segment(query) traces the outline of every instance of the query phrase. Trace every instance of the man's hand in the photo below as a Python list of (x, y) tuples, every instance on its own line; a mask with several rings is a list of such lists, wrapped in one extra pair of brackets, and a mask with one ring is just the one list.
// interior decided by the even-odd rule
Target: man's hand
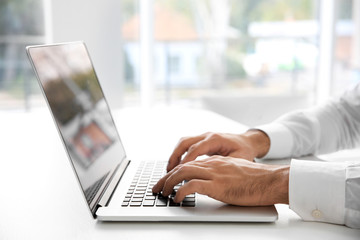
[(251, 162), (247, 160), (218, 156), (214, 156), (206, 159), (192, 161), (177, 166), (165, 175), (153, 188), (153, 192), (158, 193), (162, 191), (163, 196), (167, 196), (172, 193), (174, 186), (185, 180), (189, 181), (179, 188), (174, 199), (175, 202), (180, 202), (188, 195), (195, 192), (206, 195), (220, 201), (230, 204), (246, 206), (259, 206), (270, 205), (278, 203), (288, 203), (289, 166), (282, 166), (268, 165)]
[[(167, 167), (167, 171), (171, 171), (175, 166), (195, 160), (198, 156), (205, 155), (217, 155), (233, 157), (245, 159), (251, 161), (253, 161), (255, 157), (263, 157), (268, 152), (270, 145), (270, 141), (267, 135), (261, 131), (257, 130), (251, 130), (242, 134), (209, 133), (207, 133), (193, 137), (186, 137), (181, 139), (170, 157), (169, 162)], [(187, 152), (186, 156), (181, 160), (182, 156)]]

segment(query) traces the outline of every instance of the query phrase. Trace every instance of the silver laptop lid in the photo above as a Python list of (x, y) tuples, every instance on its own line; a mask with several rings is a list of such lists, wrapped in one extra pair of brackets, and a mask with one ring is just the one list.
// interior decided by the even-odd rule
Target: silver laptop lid
[(53, 116), (61, 137), (86, 199), (91, 211), (95, 215), (97, 203), (103, 194), (116, 169), (126, 157), (124, 149), (119, 137), (102, 90), (95, 72), (88, 52), (84, 43), (79, 42), (59, 44), (34, 46), (27, 47), (27, 52), (32, 64), (43, 92)]

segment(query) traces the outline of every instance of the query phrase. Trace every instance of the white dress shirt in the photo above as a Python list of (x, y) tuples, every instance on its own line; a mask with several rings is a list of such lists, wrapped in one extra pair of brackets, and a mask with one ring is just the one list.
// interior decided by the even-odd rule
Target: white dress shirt
[[(346, 92), (339, 98), (329, 102), (325, 105), (316, 107), (306, 110), (293, 112), (285, 115), (270, 124), (257, 127), (269, 136), (271, 144), (270, 149), (265, 158), (275, 158), (298, 157), (306, 155), (327, 153), (360, 146), (360, 83)], [(355, 228), (360, 228), (360, 159), (356, 162), (333, 162), (298, 160), (292, 159), (290, 167), (289, 192), (289, 207), (305, 220), (310, 221), (319, 221), (340, 224)]]

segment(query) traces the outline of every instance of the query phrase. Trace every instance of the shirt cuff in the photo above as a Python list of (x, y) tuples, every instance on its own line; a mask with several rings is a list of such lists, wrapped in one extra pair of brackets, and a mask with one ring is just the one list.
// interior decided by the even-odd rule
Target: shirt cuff
[(290, 168), (289, 187), (289, 207), (295, 212), (305, 221), (316, 221), (333, 223), (338, 224), (344, 224), (345, 214), (345, 188), (346, 170), (347, 164), (342, 162), (324, 162), (301, 160), (292, 160)]
[(294, 139), (291, 132), (287, 127), (279, 123), (272, 123), (270, 124), (262, 125), (255, 128), (262, 131), (267, 134), (270, 140), (270, 148), (268, 152), (263, 158), (268, 158), (275, 159), (290, 157), (292, 152)]

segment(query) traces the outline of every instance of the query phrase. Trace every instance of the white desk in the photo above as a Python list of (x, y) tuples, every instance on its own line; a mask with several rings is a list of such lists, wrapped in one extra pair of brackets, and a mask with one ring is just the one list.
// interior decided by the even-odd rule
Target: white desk
[[(0, 239), (134, 239), (208, 239), (262, 239), (360, 239), (360, 231), (341, 226), (321, 223), (304, 222), (285, 205), (276, 205), (279, 215), (279, 220), (274, 223), (104, 223), (93, 220), (83, 198), (50, 115), (46, 109), (29, 113), (0, 113), (0, 141), (2, 153), (0, 163)], [(129, 156), (134, 160), (141, 159), (167, 158), (181, 136), (200, 134), (206, 131), (229, 132), (241, 132), (245, 130), (245, 126), (208, 111), (164, 108), (147, 111), (141, 111), (137, 109), (126, 109), (115, 113), (119, 131)]]

